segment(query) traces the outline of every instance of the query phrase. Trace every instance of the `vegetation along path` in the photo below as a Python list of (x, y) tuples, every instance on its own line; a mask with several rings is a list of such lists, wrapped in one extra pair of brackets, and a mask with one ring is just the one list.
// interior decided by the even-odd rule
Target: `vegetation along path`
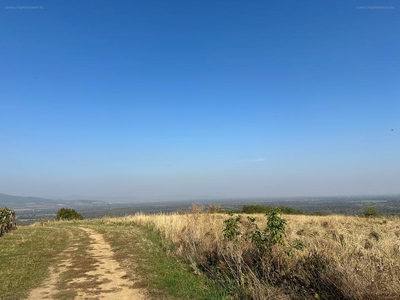
[(32, 300), (41, 299), (139, 299), (144, 299), (144, 290), (133, 287), (133, 282), (129, 281), (125, 272), (117, 261), (113, 258), (114, 253), (110, 245), (104, 240), (103, 235), (93, 229), (79, 227), (70, 230), (69, 236), (74, 238), (74, 243), (68, 248), (60, 254), (57, 260), (59, 264), (49, 267), (49, 278), (43, 282), (40, 286), (30, 292), (28, 299)]

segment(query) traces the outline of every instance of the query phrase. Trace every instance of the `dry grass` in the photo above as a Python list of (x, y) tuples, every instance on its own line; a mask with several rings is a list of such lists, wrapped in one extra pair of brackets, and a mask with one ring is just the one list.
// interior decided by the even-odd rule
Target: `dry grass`
[[(224, 220), (228, 216), (221, 214), (203, 214), (195, 213), (181, 215), (175, 214), (146, 215), (142, 214), (118, 219), (105, 219), (107, 223), (135, 223), (153, 228), (174, 245), (174, 254), (191, 261), (194, 269), (207, 272), (213, 279), (217, 280), (239, 298), (244, 299), (394, 299), (400, 299), (400, 218), (379, 218), (371, 219), (343, 216), (282, 216), (287, 220), (286, 235), (286, 242), (298, 248), (304, 244), (303, 251), (293, 248), (294, 256), (289, 258), (284, 252), (284, 247), (274, 246), (268, 254), (258, 253), (245, 234), (251, 230), (251, 223), (243, 219), (241, 226), (242, 235), (236, 241), (228, 242), (223, 237)], [(255, 215), (260, 228), (265, 227), (266, 219), (264, 215)]]

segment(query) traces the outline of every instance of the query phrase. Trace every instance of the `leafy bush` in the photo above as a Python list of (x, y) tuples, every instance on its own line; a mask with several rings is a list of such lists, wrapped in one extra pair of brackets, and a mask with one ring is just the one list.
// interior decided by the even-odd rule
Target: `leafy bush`
[(2, 208), (0, 208), (0, 236), (1, 236), (5, 233), (15, 228), (15, 213), (14, 211), (9, 209), (6, 207)]
[(267, 226), (265, 230), (267, 232), (269, 232), (269, 236), (270, 238), (271, 244), (279, 244), (284, 245), (284, 241), (283, 238), (285, 235), (286, 220), (277, 215), (281, 212), (277, 209), (276, 209), (267, 214), (268, 219), (267, 222)]
[(74, 209), (65, 208), (61, 208), (57, 213), (56, 218), (56, 220), (82, 220), (83, 218), (83, 216), (75, 211)]
[(375, 208), (370, 206), (365, 208), (362, 214), (362, 216), (369, 218), (374, 217), (378, 217), (379, 215), (379, 214)]
[[(279, 208), (275, 208), (266, 214), (267, 218), (267, 223), (265, 229), (260, 229), (255, 222), (256, 218), (249, 216), (246, 218), (251, 225), (246, 227), (251, 230), (243, 230), (243, 239), (252, 241), (251, 242), (261, 253), (270, 252), (273, 246), (278, 244), (287, 248), (285, 252), (291, 254), (290, 246), (285, 243), (284, 238), (285, 234), (286, 220), (279, 216), (280, 212)], [(226, 240), (230, 241), (234, 240), (242, 234), (241, 227), (241, 215), (233, 216), (233, 212), (229, 214), (232, 216), (224, 221), (225, 227), (223, 230), (223, 235)]]
[(225, 239), (229, 240), (233, 240), (241, 234), (240, 230), (240, 226), (239, 223), (241, 219), (241, 216), (239, 215), (235, 217), (234, 218), (232, 213), (231, 216), (231, 217), (224, 221), (225, 227), (223, 230), (223, 235)]

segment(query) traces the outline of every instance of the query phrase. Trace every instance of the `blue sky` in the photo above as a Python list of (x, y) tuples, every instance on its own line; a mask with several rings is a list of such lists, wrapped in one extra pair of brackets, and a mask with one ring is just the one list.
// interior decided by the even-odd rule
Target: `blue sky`
[(400, 8), (395, 1), (315, 1), (105, 1), (89, 0), (66, 2), (35, 0), (5, 0), (0, 10), (0, 116), (0, 192), (19, 195), (50, 196), (82, 195), (87, 196), (128, 196), (133, 198), (216, 197), (294, 196), (313, 195), (382, 194), (400, 193), (400, 38)]

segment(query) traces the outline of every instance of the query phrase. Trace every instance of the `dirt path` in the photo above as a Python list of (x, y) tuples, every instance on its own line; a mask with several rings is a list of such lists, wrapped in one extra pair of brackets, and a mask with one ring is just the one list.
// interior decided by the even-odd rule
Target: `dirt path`
[[(49, 268), (50, 275), (41, 286), (31, 291), (27, 300), (50, 299), (74, 299), (78, 300), (89, 299), (116, 299), (121, 300), (125, 299), (136, 300), (146, 299), (145, 292), (141, 289), (134, 288), (134, 282), (128, 280), (125, 272), (113, 257), (114, 254), (110, 246), (98, 232), (92, 229), (79, 227), (79, 238), (75, 238), (81, 243), (75, 243), (62, 253), (57, 260), (57, 265)], [(83, 251), (82, 243), (88, 243)]]

